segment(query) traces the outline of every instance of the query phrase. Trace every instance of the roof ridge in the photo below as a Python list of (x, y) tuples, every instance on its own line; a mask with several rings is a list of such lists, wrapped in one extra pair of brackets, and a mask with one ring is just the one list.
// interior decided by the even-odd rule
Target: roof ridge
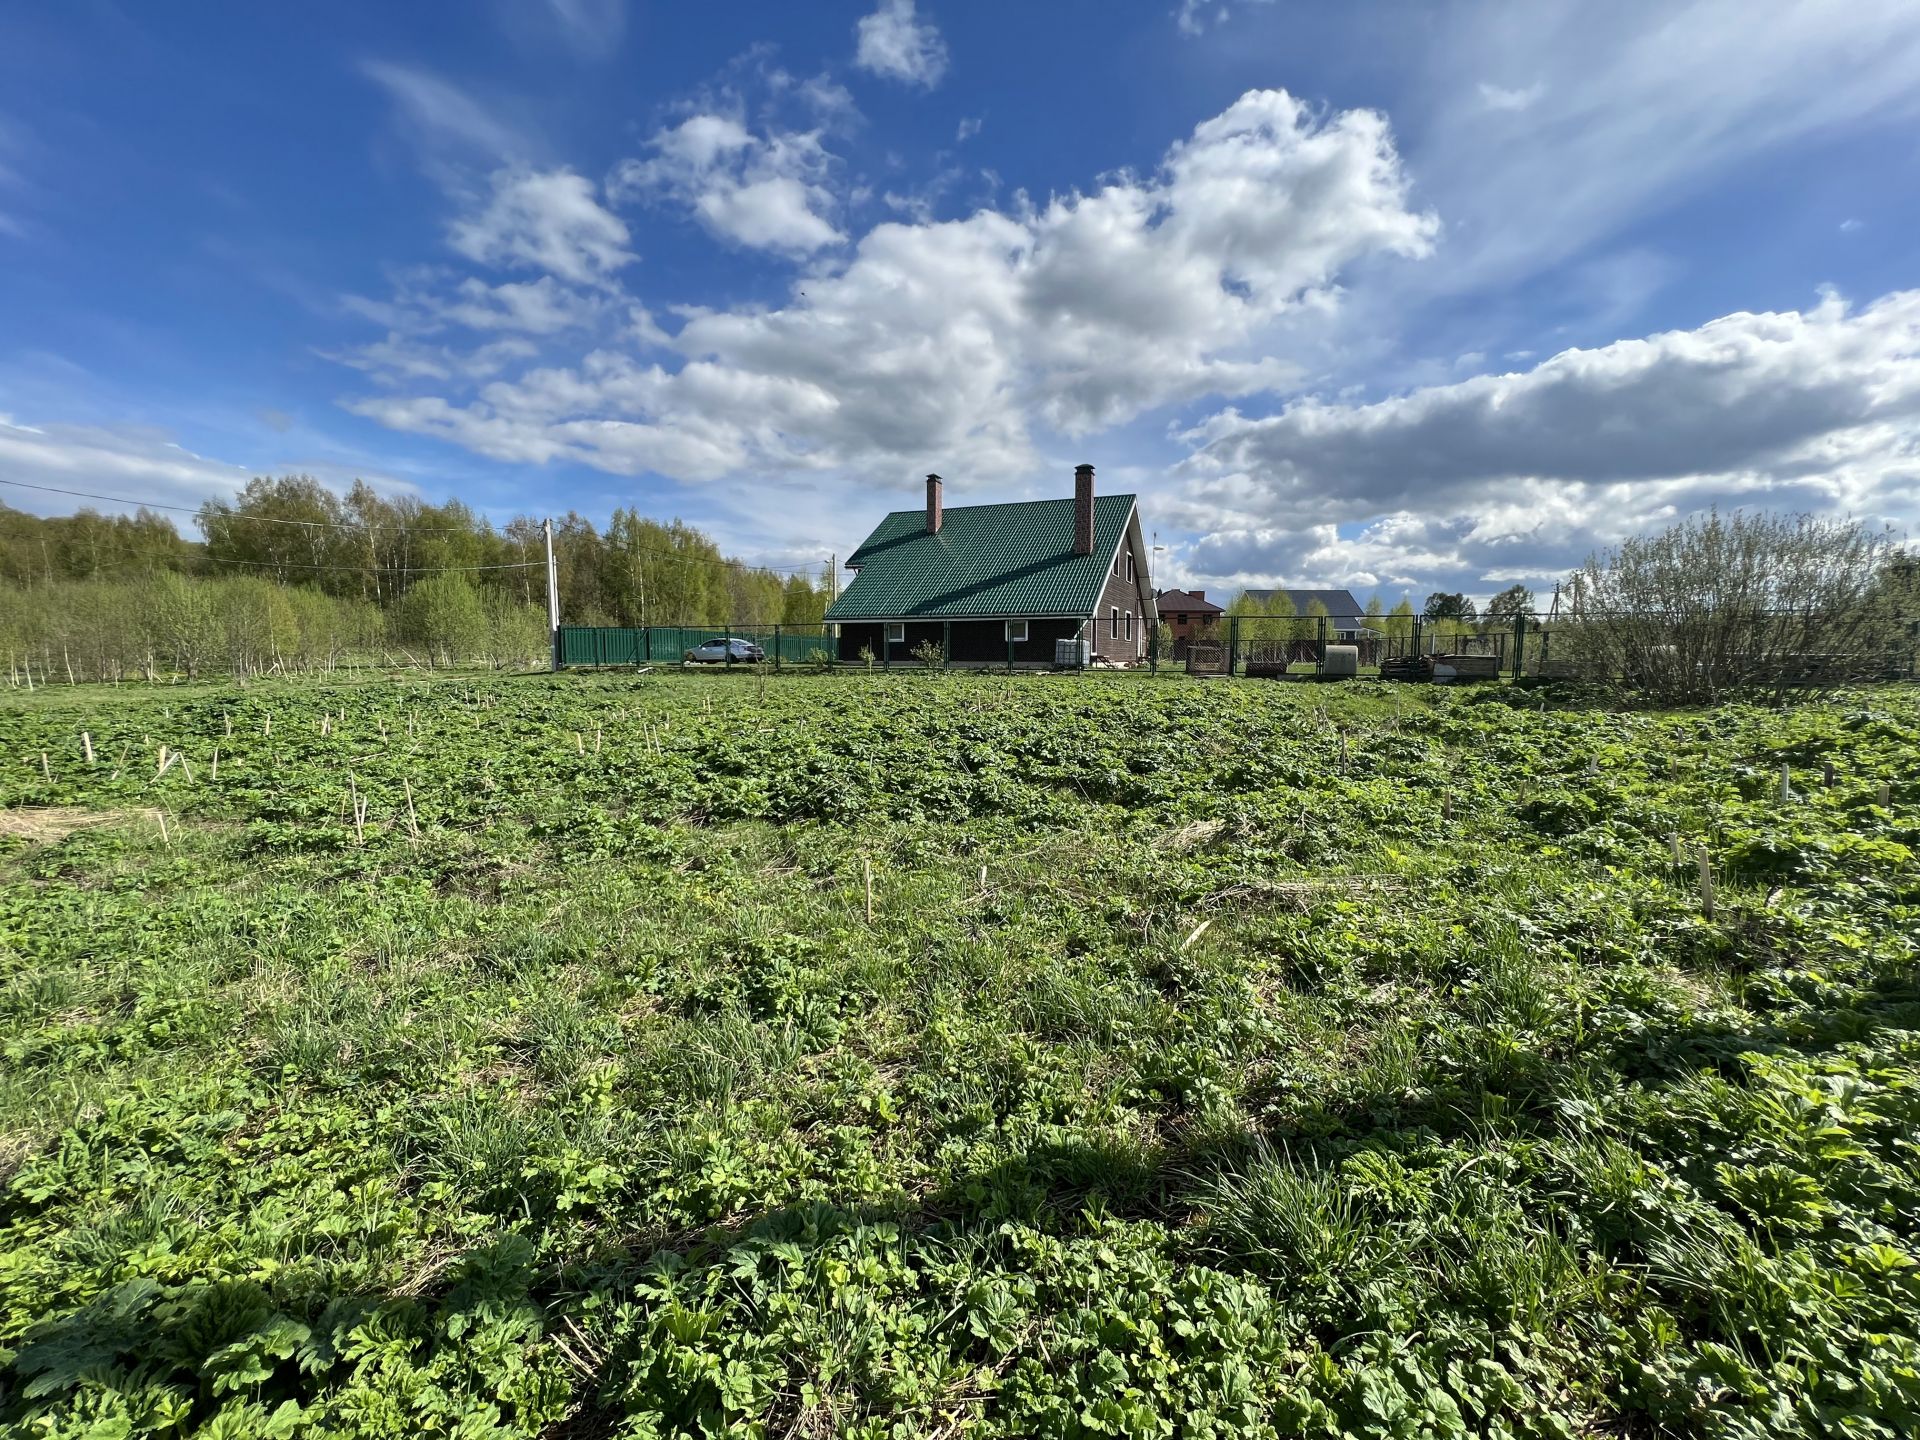
[[(993, 502), (986, 501), (963, 505), (943, 505), (943, 516), (949, 516), (958, 511), (1011, 508), (1017, 506), (1052, 504), (1073, 504), (1075, 497), (1065, 496), (1030, 500)], [(1137, 492), (1103, 492), (1095, 496), (1095, 500), (1138, 500)], [(903, 514), (923, 514), (923, 507), (914, 506), (886, 512), (888, 516)]]

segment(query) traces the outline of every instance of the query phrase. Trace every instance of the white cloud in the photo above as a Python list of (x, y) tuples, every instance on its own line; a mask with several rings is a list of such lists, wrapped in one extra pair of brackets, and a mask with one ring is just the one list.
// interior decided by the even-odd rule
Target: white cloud
[[(1607, 238), (1716, 173), (1779, 146), (1833, 136), (1864, 120), (1894, 121), (1920, 114), (1920, 10), (1904, 0), (1864, 0), (1844, 6), (1804, 4), (1777, 7), (1758, 25), (1746, 0), (1625, 0), (1599, 7), (1579, 0), (1544, 0), (1527, 6), (1460, 7), (1423, 42), (1425, 110), (1408, 126), (1422, 137), (1409, 163), (1450, 227), (1446, 261), (1406, 280), (1422, 290), (1507, 289)], [(1524, 92), (1481, 91), (1532, 96), (1521, 126), (1507, 113), (1459, 102), (1458, 76), (1489, 72), (1529, 78)], [(1382, 309), (1404, 308), (1406, 293), (1379, 294)]]
[(1478, 86), (1480, 97), (1486, 108), (1499, 111), (1522, 112), (1532, 107), (1545, 94), (1545, 88), (1540, 82), (1521, 88), (1507, 88), (1483, 81)]
[[(1028, 463), (1034, 421), (1076, 435), (1203, 394), (1243, 395), (1291, 378), (1266, 355), (1269, 330), (1299, 314), (1338, 306), (1337, 275), (1365, 256), (1424, 254), (1436, 223), (1411, 208), (1385, 119), (1371, 111), (1318, 113), (1282, 91), (1252, 91), (1174, 146), (1151, 177), (1118, 176), (1099, 189), (944, 222), (877, 224), (842, 265), (810, 275), (792, 301), (780, 309), (682, 310), (677, 369), (604, 347), (573, 366), (544, 367), (487, 385), (468, 401), (434, 393), (366, 398), (351, 407), (395, 428), (431, 434), (505, 460), (566, 458), (622, 473), (648, 470), (703, 480), (745, 470), (893, 476), (934, 456), (977, 475), (1007, 475)], [(657, 153), (723, 171), (755, 143), (743, 126), (710, 115), (668, 133)]]
[(448, 236), (454, 250), (481, 264), (542, 269), (564, 280), (583, 285), (602, 283), (616, 270), (635, 258), (626, 248), (630, 236), (624, 223), (598, 203), (593, 183), (567, 169), (544, 171), (516, 168), (497, 171), (492, 178), (492, 196), (483, 209), (454, 222)]
[(965, 117), (959, 121), (956, 133), (956, 143), (963, 143), (974, 136), (980, 133), (983, 122), (981, 118), (975, 117)]
[(425, 69), (371, 59), (360, 65), (361, 71), (383, 88), (394, 102), (411, 141), (427, 156), (444, 149), (466, 150), (496, 163), (524, 156), (527, 147), (516, 131), (458, 87)]
[[(1181, 0), (1181, 5), (1174, 15), (1176, 26), (1185, 36), (1196, 37), (1204, 33), (1210, 21), (1216, 27), (1225, 25), (1231, 17), (1230, 7), (1218, 0)], [(1272, 0), (1245, 0), (1245, 3), (1272, 3)]]
[[(1431, 387), (1366, 405), (1330, 405), (1308, 398), (1263, 419), (1225, 410), (1186, 434), (1194, 447), (1177, 513), (1203, 534), (1189, 563), (1202, 574), (1232, 575), (1328, 566), (1429, 573), (1439, 567), (1524, 576), (1558, 572), (1594, 546), (1715, 503), (1849, 514), (1906, 525), (1920, 519), (1920, 291), (1894, 293), (1858, 311), (1831, 295), (1804, 312), (1729, 315), (1704, 326), (1558, 354), (1530, 370)], [(1342, 540), (1336, 527), (1357, 525), (1362, 533)]]
[(877, 75), (928, 88), (936, 86), (945, 72), (948, 60), (946, 45), (935, 25), (917, 21), (914, 0), (882, 0), (877, 11), (858, 20), (855, 65)]
[(1842, 221), (1838, 228), (1844, 233), (1851, 233), (1863, 228), (1863, 222), (1856, 218), (1849, 218)]
[(625, 0), (546, 0), (546, 6), (563, 40), (576, 54), (589, 59), (605, 58), (617, 48), (624, 32), (626, 20)]
[(589, 323), (601, 306), (593, 295), (564, 287), (550, 274), (530, 282), (508, 282), (492, 286), (473, 276), (460, 282), (451, 296), (437, 305), (436, 316), (448, 322), (481, 331), (499, 330), (549, 335)]
[(475, 348), (431, 344), (403, 331), (393, 331), (381, 340), (361, 346), (322, 352), (324, 357), (368, 373), (388, 384), (403, 384), (410, 381), (478, 380), (494, 376), (514, 363), (531, 359), (539, 353), (537, 347), (525, 339), (509, 338), (489, 342)]
[(650, 138), (651, 157), (624, 161), (615, 168), (607, 189), (613, 201), (670, 199), (687, 207), (700, 223), (720, 237), (746, 247), (803, 256), (845, 239), (828, 217), (835, 200), (825, 182), (830, 162), (817, 132), (774, 131), (757, 137), (737, 117), (701, 112)]
[[(157, 504), (195, 505), (210, 495), (228, 496), (247, 482), (249, 471), (189, 452), (163, 432), (143, 427), (110, 427), (49, 423), (33, 426), (0, 419), (0, 475), (59, 488), (134, 495)], [(87, 502), (109, 510), (117, 508), (61, 495), (0, 486), (0, 502), (38, 514), (68, 514)]]

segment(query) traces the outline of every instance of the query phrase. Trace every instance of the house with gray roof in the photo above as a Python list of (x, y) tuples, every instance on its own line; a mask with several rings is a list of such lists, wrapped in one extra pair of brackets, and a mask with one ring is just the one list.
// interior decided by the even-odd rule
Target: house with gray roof
[(1306, 616), (1315, 603), (1323, 606), (1329, 617), (1328, 640), (1347, 644), (1358, 639), (1369, 628), (1364, 606), (1345, 589), (1247, 590), (1248, 596), (1263, 607), (1271, 604), (1273, 596), (1278, 592), (1287, 596), (1296, 615)]
[(947, 507), (942, 477), (927, 475), (925, 508), (887, 514), (846, 563), (855, 576), (825, 614), (839, 628), (838, 657), (856, 661), (864, 650), (891, 664), (909, 660), (922, 645), (945, 646), (954, 665), (1051, 666), (1058, 639), (1086, 640), (1095, 656), (1118, 665), (1144, 660), (1157, 612), (1135, 495), (1095, 496), (1093, 465), (1077, 466), (1071, 498)]

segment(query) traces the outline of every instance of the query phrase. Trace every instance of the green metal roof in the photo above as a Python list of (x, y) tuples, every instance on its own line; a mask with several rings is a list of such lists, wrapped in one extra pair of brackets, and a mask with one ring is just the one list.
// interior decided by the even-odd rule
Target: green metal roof
[(1110, 564), (1136, 501), (1131, 493), (1095, 496), (1093, 553), (1074, 554), (1074, 502), (1071, 498), (946, 508), (939, 533), (927, 534), (923, 508), (890, 512), (846, 563), (859, 571), (825, 616), (829, 621), (920, 617), (1081, 616), (1093, 613)]

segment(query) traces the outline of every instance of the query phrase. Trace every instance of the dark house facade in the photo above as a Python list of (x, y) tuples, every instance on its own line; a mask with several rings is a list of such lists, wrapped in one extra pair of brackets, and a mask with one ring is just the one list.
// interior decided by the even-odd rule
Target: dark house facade
[(846, 562), (854, 577), (825, 615), (839, 626), (838, 658), (853, 662), (868, 650), (878, 663), (910, 663), (922, 646), (944, 647), (952, 665), (1051, 667), (1059, 639), (1084, 639), (1099, 659), (1119, 665), (1144, 660), (1157, 613), (1134, 495), (1095, 496), (1092, 465), (1077, 468), (1072, 498), (946, 508), (941, 476), (927, 476), (925, 508), (890, 512)]

